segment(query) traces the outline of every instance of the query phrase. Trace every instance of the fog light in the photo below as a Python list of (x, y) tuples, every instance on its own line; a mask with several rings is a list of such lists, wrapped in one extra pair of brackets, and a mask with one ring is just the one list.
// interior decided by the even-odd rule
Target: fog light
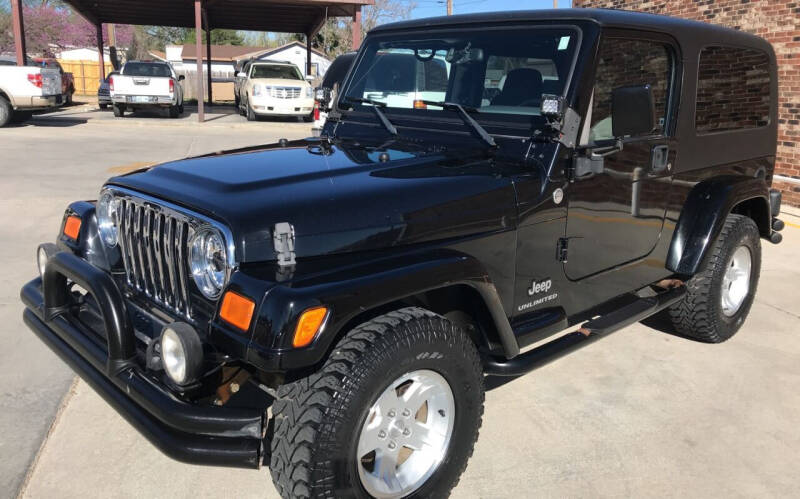
[(43, 278), (46, 267), (46, 265), (50, 257), (55, 254), (58, 250), (57, 246), (52, 243), (43, 243), (38, 246), (37, 251), (37, 263), (39, 272), (41, 277)]
[(162, 366), (169, 377), (176, 383), (180, 385), (187, 385), (197, 380), (202, 366), (203, 356), (202, 344), (198, 335), (194, 328), (185, 323), (175, 322), (164, 327), (160, 338)]

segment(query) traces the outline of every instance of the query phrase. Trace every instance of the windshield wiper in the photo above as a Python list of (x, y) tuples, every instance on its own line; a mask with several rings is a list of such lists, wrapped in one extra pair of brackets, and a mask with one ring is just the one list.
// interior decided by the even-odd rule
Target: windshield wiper
[(389, 133), (393, 135), (398, 135), (396, 127), (390, 122), (381, 108), (386, 107), (385, 103), (366, 98), (358, 97), (346, 96), (341, 100), (346, 103), (355, 103), (370, 104), (379, 120)]
[(423, 103), (429, 106), (436, 106), (448, 110), (454, 110), (458, 111), (464, 123), (473, 128), (473, 129), (490, 147), (496, 147), (496, 143), (489, 133), (475, 120), (470, 116), (469, 112), (478, 112), (477, 109), (469, 107), (465, 107), (457, 103), (451, 102), (422, 100)]

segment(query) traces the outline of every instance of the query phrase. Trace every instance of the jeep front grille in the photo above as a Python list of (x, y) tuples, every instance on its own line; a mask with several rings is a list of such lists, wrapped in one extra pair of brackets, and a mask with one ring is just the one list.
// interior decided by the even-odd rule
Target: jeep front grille
[(191, 218), (184, 214), (149, 201), (124, 194), (119, 196), (119, 244), (123, 260), (128, 285), (168, 309), (186, 318), (191, 319), (190, 277), (187, 253), (188, 243), (194, 230)]

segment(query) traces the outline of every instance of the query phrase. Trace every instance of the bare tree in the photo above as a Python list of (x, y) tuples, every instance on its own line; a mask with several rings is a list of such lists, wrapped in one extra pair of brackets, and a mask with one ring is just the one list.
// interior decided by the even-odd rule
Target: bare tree
[(408, 19), (413, 11), (416, 7), (416, 2), (412, 0), (411, 1), (397, 0), (375, 0), (374, 5), (364, 7), (362, 14), (362, 31), (365, 33), (377, 26), (385, 23), (399, 20)]

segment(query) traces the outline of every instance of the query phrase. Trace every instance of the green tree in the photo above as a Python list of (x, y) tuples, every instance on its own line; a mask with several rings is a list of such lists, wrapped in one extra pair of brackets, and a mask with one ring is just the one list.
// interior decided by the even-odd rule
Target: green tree
[[(244, 38), (237, 30), (227, 29), (211, 29), (211, 45), (229, 45), (240, 46), (244, 45)], [(192, 28), (187, 30), (183, 40), (184, 43), (195, 43), (195, 29)], [(203, 42), (205, 42), (205, 29), (201, 33)]]

